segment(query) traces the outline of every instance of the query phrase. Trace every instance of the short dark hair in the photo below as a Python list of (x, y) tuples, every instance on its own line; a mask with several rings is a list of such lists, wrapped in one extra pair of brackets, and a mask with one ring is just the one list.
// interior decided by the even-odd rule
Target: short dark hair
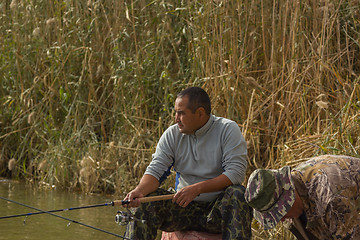
[(177, 96), (177, 98), (181, 98), (185, 96), (188, 96), (188, 100), (189, 100), (187, 108), (188, 108), (194, 113), (199, 107), (203, 107), (204, 108), (207, 115), (210, 115), (211, 111), (211, 104), (209, 96), (206, 91), (199, 87), (189, 87), (180, 92)]

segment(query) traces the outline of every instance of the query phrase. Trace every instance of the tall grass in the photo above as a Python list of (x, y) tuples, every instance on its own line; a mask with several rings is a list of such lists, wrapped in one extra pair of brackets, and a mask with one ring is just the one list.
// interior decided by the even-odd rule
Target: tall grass
[[(112, 1), (108, 0), (64, 1), (5, 0), (0, 5), (0, 98), (0, 174), (7, 177), (24, 178), (31, 182), (87, 192), (105, 192), (114, 193), (121, 197), (137, 183), (150, 160), (159, 136), (173, 121), (173, 104), (176, 94), (186, 86), (194, 85), (204, 87), (210, 95), (215, 115), (227, 117), (239, 122), (248, 143), (249, 173), (257, 167), (277, 168), (286, 164), (295, 165), (309, 157), (321, 154), (343, 154), (359, 156), (360, 61), (359, 6), (356, 0), (266, 1), (262, 0), (228, 1), (148, 1), (140, 0)], [(289, 234), (282, 228), (265, 232), (259, 229), (254, 222), (254, 239), (289, 239)]]

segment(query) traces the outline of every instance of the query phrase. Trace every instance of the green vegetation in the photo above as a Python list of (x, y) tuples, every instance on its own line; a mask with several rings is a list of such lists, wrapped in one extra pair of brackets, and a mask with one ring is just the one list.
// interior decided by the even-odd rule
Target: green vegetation
[[(238, 122), (249, 144), (249, 173), (257, 167), (277, 168), (286, 164), (293, 165), (311, 156), (322, 154), (345, 154), (360, 157), (360, 86), (360, 8), (357, 0), (266, 1), (262, 0), (229, 1), (225, 0), (201, 1), (159, 1), (131, 0), (121, 1), (99, 0), (78, 1), (72, 0), (4, 0), (0, 4), (0, 176), (24, 178), (31, 182), (87, 192), (114, 193), (121, 197), (137, 183), (150, 160), (158, 138), (166, 127), (173, 122), (173, 103), (179, 90), (191, 85), (204, 87), (211, 95), (214, 115), (227, 117)], [(258, 229), (254, 222), (254, 239), (289, 239), (288, 234), (283, 228), (265, 232)]]

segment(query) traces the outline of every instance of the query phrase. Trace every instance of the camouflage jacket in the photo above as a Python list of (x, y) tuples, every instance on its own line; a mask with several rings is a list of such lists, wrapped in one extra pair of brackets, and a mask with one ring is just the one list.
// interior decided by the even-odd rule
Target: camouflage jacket
[(360, 159), (344, 156), (325, 155), (310, 159), (292, 170), (292, 179), (296, 189), (303, 203), (305, 216), (303, 216), (301, 222), (299, 219), (293, 220), (292, 230), (298, 231), (300, 227), (294, 227), (296, 223), (300, 222), (304, 229), (308, 236), (304, 238), (298, 237), (300, 239), (346, 239), (351, 240), (360, 239), (360, 179)]

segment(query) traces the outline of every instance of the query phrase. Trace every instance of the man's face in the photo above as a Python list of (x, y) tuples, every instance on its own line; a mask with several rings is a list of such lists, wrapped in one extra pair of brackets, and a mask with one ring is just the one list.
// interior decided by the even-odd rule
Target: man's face
[(179, 129), (180, 132), (186, 134), (194, 134), (196, 130), (198, 130), (201, 126), (200, 117), (197, 109), (194, 114), (188, 107), (187, 109), (188, 103), (188, 96), (184, 96), (176, 99), (175, 104), (175, 121), (178, 125)]
[(303, 211), (303, 206), (301, 198), (300, 198), (298, 193), (295, 190), (295, 201), (293, 205), (289, 211), (288, 210), (287, 214), (280, 220), (283, 221), (287, 219), (290, 219), (297, 218), (301, 216), (304, 210)]

